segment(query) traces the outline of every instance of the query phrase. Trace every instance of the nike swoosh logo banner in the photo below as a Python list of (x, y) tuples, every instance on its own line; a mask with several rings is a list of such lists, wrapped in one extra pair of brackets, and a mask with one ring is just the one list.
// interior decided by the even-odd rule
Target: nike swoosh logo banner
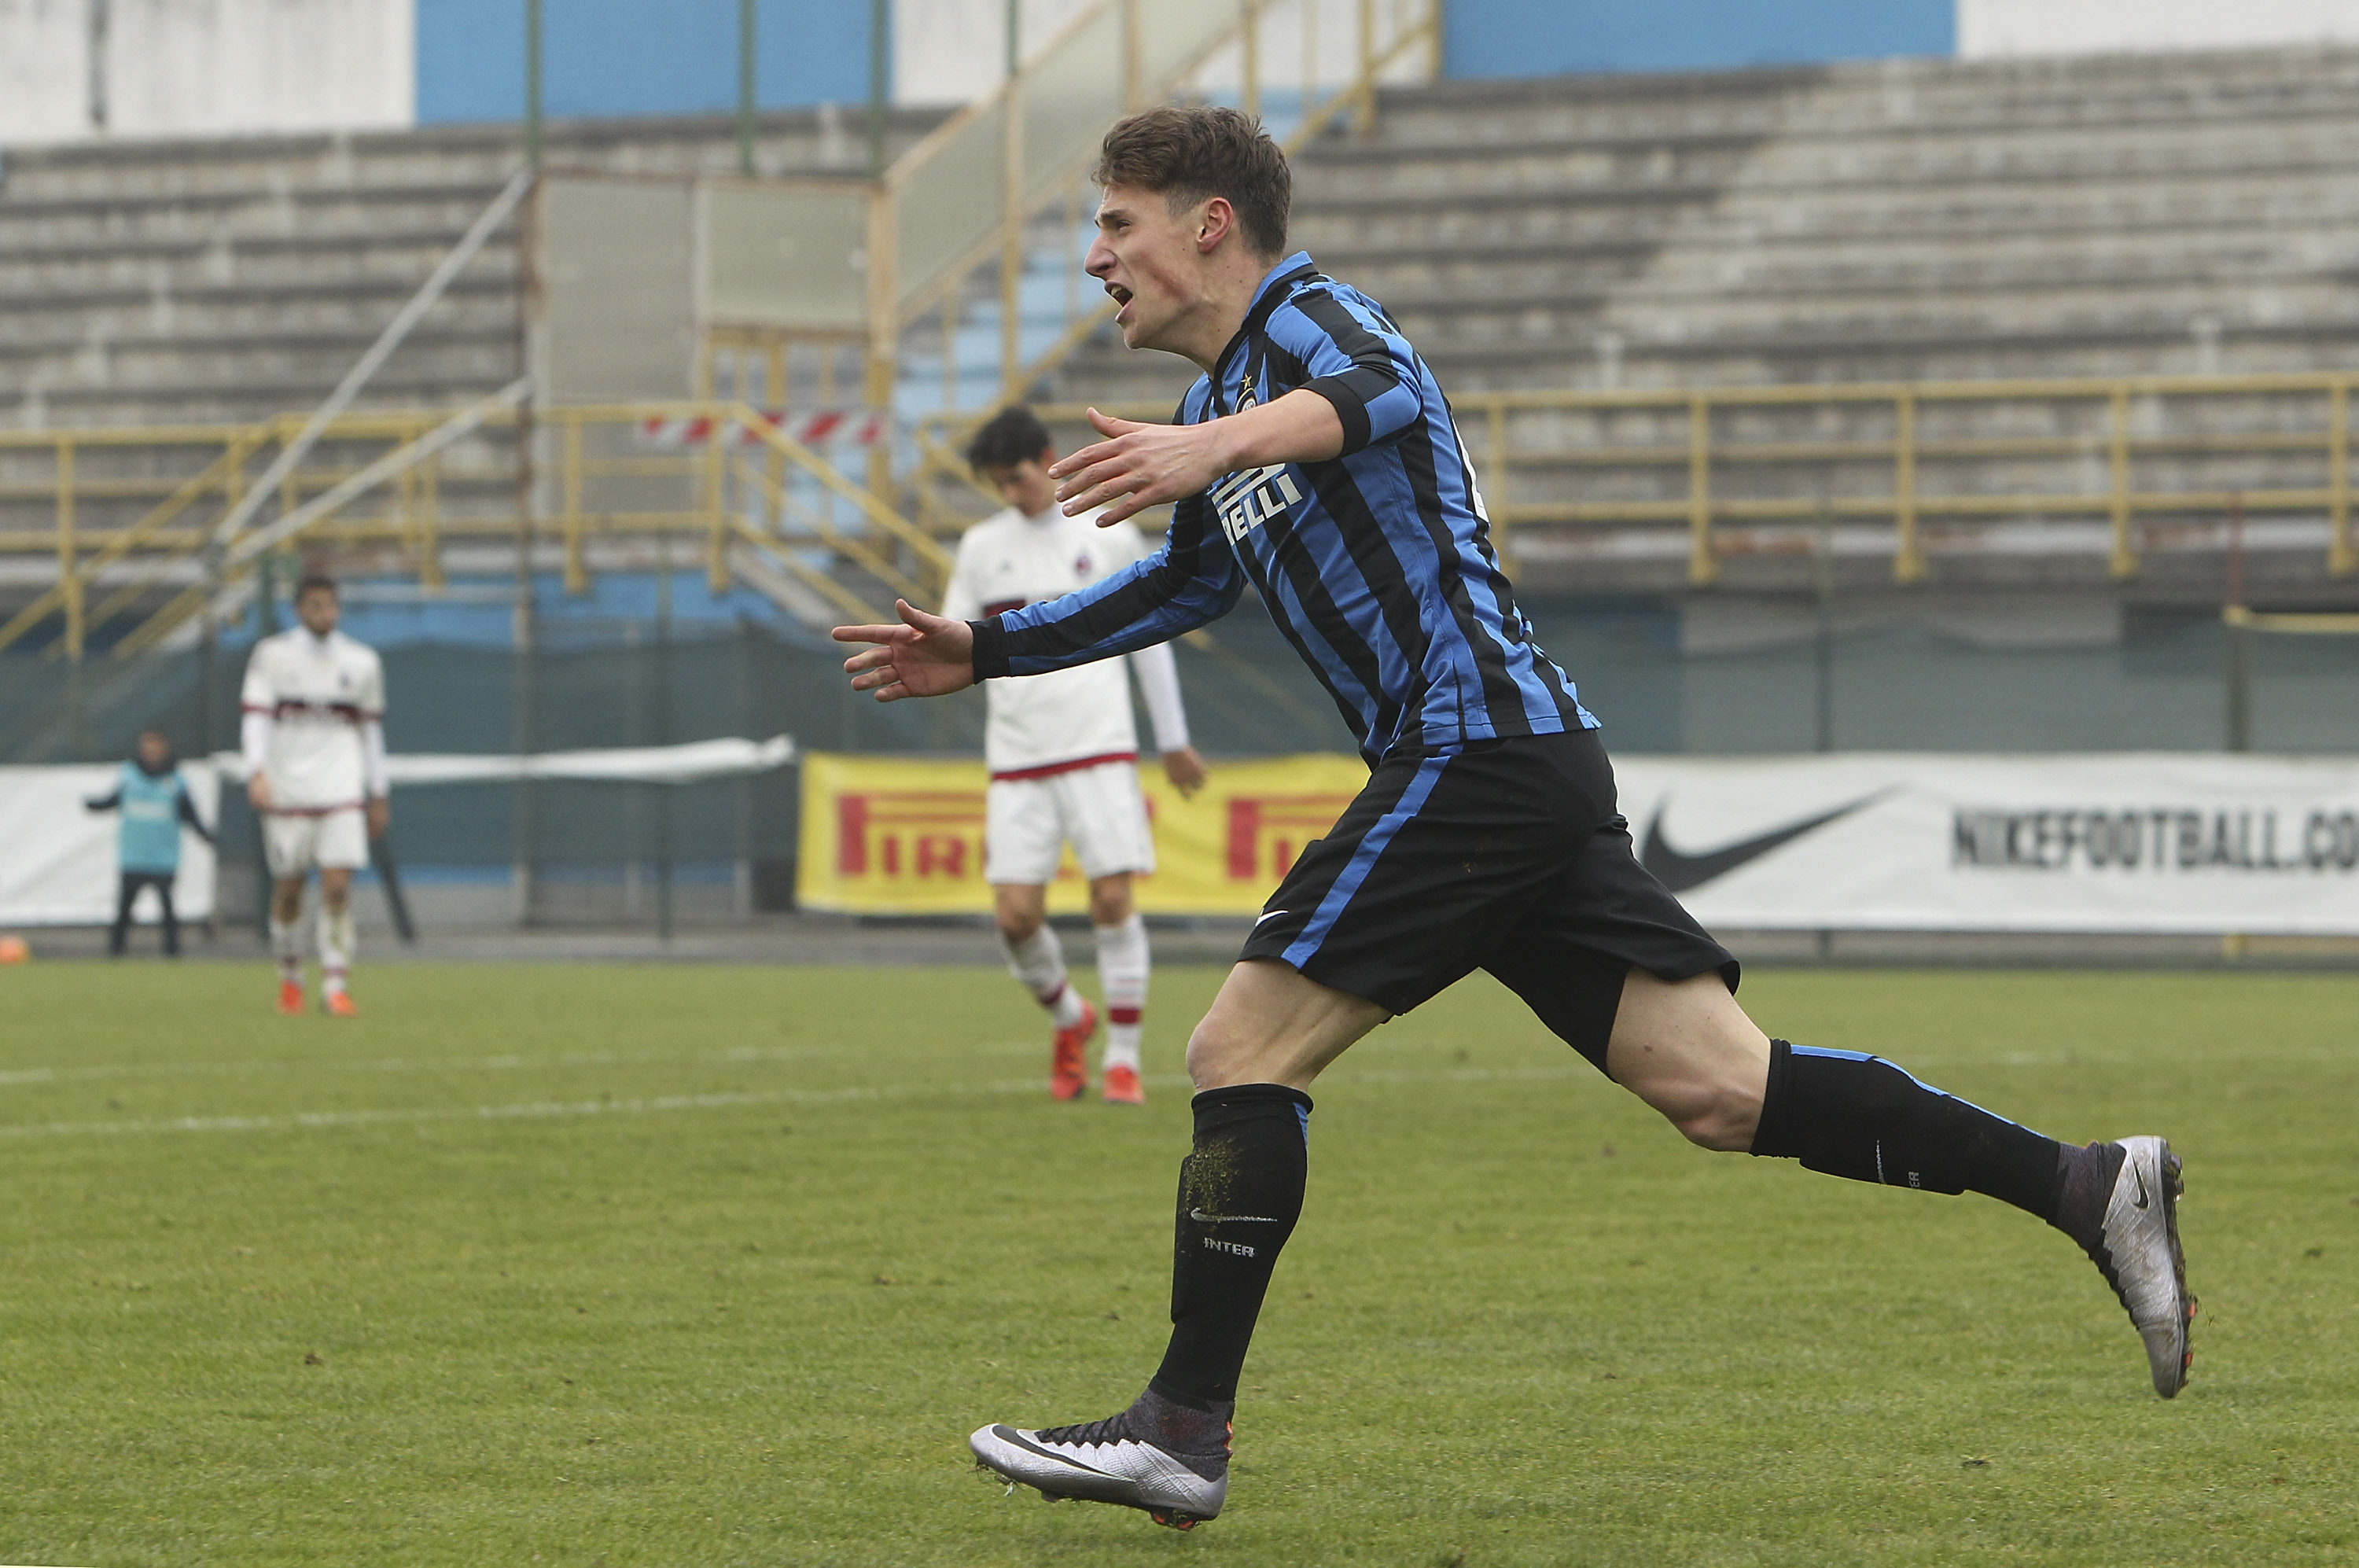
[(1690, 855), (1673, 848), (1662, 833), (1662, 820), (1670, 804), (1668, 799), (1658, 804), (1648, 823), (1639, 858), (1641, 866), (1675, 894), (1703, 885), (1816, 830), (1861, 810), (1889, 791), (1879, 791), (1839, 807), (1702, 854)]

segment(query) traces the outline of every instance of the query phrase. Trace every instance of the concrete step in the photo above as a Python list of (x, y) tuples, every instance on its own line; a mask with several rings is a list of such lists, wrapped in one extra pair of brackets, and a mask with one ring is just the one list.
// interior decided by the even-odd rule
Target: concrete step
[(1557, 261), (1543, 250), (1497, 261), (1491, 253), (1427, 253), (1401, 262), (1381, 252), (1319, 256), (1327, 270), (1395, 310), (1510, 311), (1533, 304), (1613, 302), (1634, 311), (1712, 310), (1765, 303), (1780, 310), (1827, 299), (1969, 299), (1986, 295), (2056, 299), (2071, 293), (2180, 287), (2219, 291), (2218, 315), (2256, 290), (2319, 284), (2338, 302), (2347, 299), (2359, 267), (2359, 225), (2343, 234), (2309, 233), (2278, 241), (2266, 235), (2187, 231), (2186, 245), (2115, 244), (2110, 234), (2070, 250), (2021, 241), (1960, 255), (1938, 245), (1848, 247), (1833, 252), (1791, 247), (1765, 258), (1739, 250), (1715, 256), (1693, 245), (1651, 258), (1615, 257), (1604, 264)]
[(1985, 232), (1995, 227), (2027, 229), (2053, 221), (2089, 223), (2093, 201), (2105, 210), (2212, 216), (2217, 209), (2266, 210), (2294, 220), (2316, 212), (2348, 212), (2352, 201), (2339, 159), (2311, 163), (2255, 162), (2189, 171), (2156, 167), (2101, 176), (2078, 174), (1978, 180), (1944, 177), (1882, 184), (1726, 186), (1659, 182), (1603, 183), (1575, 191), (1481, 188), (1463, 184), (1343, 199), (1310, 188), (1298, 199), (1296, 229), (1325, 240), (1406, 243), (1438, 235), (1485, 244), (1549, 233), (1616, 234), (1646, 232), (1667, 211), (1703, 214), (1733, 234), (1793, 234), (1865, 230)]
[(13, 252), (54, 246), (94, 248), (118, 243), (268, 240), (304, 237), (318, 243), (331, 238), (364, 244), (378, 230), (447, 232), (454, 239), (474, 222), (499, 191), (498, 184), (386, 186), (369, 190), (291, 192), (277, 196), (226, 195), (183, 198), (81, 199), (44, 202), (0, 202), (0, 246)]
[(2028, 290), (2007, 286), (1900, 292), (1832, 289), (1728, 293), (1650, 291), (1610, 298), (1568, 291), (1482, 297), (1452, 294), (1395, 296), (1384, 302), (1401, 330), (1431, 359), (1501, 344), (1581, 341), (1604, 329), (1618, 332), (1625, 354), (1689, 353), (1723, 344), (1838, 339), (1863, 344), (2089, 333), (2158, 332), (2182, 343), (2201, 331), (2226, 338), (2252, 332), (2330, 332), (2359, 324), (2359, 293), (2341, 278), (2313, 276), (2234, 287), (2197, 280), (2125, 283), (2107, 279)]
[(1383, 256), (1527, 258), (1561, 250), (1582, 257), (1611, 253), (1650, 264), (1677, 246), (1716, 261), (1753, 259), (1751, 253), (1810, 253), (1822, 246), (1921, 245), (1966, 255), (1988, 246), (2045, 242), (2074, 245), (2120, 234), (2125, 245), (2168, 244), (2189, 233), (2266, 232), (2287, 237), (2359, 224), (2359, 190), (2340, 179), (2254, 177), (2195, 185), (2165, 181), (2038, 191), (1956, 188), (1873, 196), (1823, 193), (1810, 200), (1732, 191), (1712, 201), (1657, 192), (1606, 201), (1502, 200), (1307, 205), (1291, 227), (1290, 241), (1327, 263)]
[[(370, 342), (415, 291), (415, 278), (363, 282), (304, 280), (193, 289), (114, 289), (20, 301), (0, 299), (0, 387), (5, 387), (9, 360), (22, 352), (78, 352), (87, 346), (198, 344), (233, 336), (262, 343), (282, 335), (342, 331)], [(453, 278), (416, 332), (429, 327), (514, 332), (517, 323), (515, 278), (486, 270), (483, 275)]]
[[(300, 356), (256, 356), (257, 363), (240, 364), (233, 353), (205, 365), (178, 362), (172, 381), (141, 383), (118, 376), (106, 382), (78, 378), (26, 387), (11, 394), (4, 407), (24, 429), (105, 427), (145, 424), (243, 423), (318, 407), (349, 367), (355, 354), (340, 358), (323, 355), (316, 365), (286, 362)], [(504, 353), (494, 343), (479, 342), (451, 356), (395, 357), (372, 381), (356, 409), (454, 407), (497, 389), (516, 375), (512, 343)]]
[(1646, 156), (1774, 146), (1782, 148), (1850, 147), (1860, 152), (1906, 155), (1913, 147), (1973, 137), (2001, 150), (2022, 141), (2161, 135), (2194, 139), (2267, 134), (2298, 136), (2305, 126), (2348, 121), (2359, 98), (2359, 80), (2303, 79), (2262, 96), (2230, 93), (2119, 104), (2073, 93), (2031, 105), (1974, 93), (1944, 96), (1819, 87), (1731, 94), (1745, 109), (1734, 116), (1697, 115), (1682, 102), (1668, 115), (1656, 102), (1626, 120), (1599, 114), (1587, 82), (1496, 84), (1502, 89), (1537, 88), (1522, 112), (1455, 114), (1438, 119), (1420, 112), (1466, 84), (1442, 84), (1387, 95), (1377, 130), (1366, 137), (1330, 132), (1299, 152), (1297, 169), (1327, 170), (1426, 160), (1470, 160), (1536, 151)]
[(1315, 201), (1350, 201), (1372, 197), (1573, 192), (1743, 184), (1747, 189), (1922, 185), (1932, 181), (2025, 182), (2245, 173), (2256, 169), (2330, 171), (2345, 163), (2359, 125), (2359, 103), (2332, 114), (2256, 124), (2126, 125), (2068, 129), (1943, 130), (1874, 135), (1856, 133), (1630, 143), (1614, 147), (1544, 142), (1397, 151), (1394, 157), (1305, 162), (1301, 188)]
[[(523, 160), (520, 127), (510, 125), (439, 126), (397, 132), (263, 136), (9, 149), (0, 200), (105, 199), (264, 192), (301, 188), (435, 182), (498, 183)], [(629, 172), (737, 172), (734, 117), (707, 116), (550, 122), (543, 132), (546, 167)], [(756, 170), (763, 175), (861, 174), (867, 159), (864, 110), (824, 106), (811, 111), (766, 111), (756, 120)], [(887, 115), (886, 156), (896, 158), (942, 121), (945, 110), (894, 109)]]
[(1456, 140), (1758, 133), (1814, 128), (1872, 128), (1936, 120), (1997, 126), (2032, 122), (2102, 125), (2135, 117), (2234, 116), (2333, 104), (2359, 93), (2359, 49), (2312, 46), (2158, 55), (1974, 62), (1902, 60), (1722, 72), (1583, 77), (1521, 82), (1461, 82), (1382, 93), (1377, 140), (1415, 144)]
[[(402, 283), (412, 289), (434, 269), (458, 238), (460, 231), (437, 228), (413, 232), (386, 231), (363, 246), (338, 236), (247, 238), (238, 242), (185, 240), (129, 242), (117, 245), (54, 246), (0, 254), (0, 310), (36, 308), (47, 302), (127, 289), (179, 291), (245, 286), (274, 287), (308, 282)], [(516, 265), (511, 235), (486, 240), (461, 278), (495, 274), (513, 279)]]
[[(1421, 351), (1452, 395), (1495, 389), (1614, 387), (1642, 388), (1855, 381), (2001, 379), (2184, 374), (2259, 374), (2347, 367), (2359, 352), (2359, 327), (2297, 323), (2282, 328), (2249, 327), (2223, 334), (2207, 349), (2180, 326), (2012, 333), (1919, 332), (1872, 339), (1847, 332), (1816, 336), (1789, 333), (1632, 345), (1611, 340), (1579, 343), (1540, 340)], [(1075, 379), (1073, 396), (1097, 396), (1082, 380)]]

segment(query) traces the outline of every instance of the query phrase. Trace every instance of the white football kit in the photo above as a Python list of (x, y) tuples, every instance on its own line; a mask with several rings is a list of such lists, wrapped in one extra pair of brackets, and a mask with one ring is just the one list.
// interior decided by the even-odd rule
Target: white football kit
[[(1053, 880), (1062, 844), (1070, 839), (1085, 877), (1154, 869), (1152, 843), (1136, 771), (1137, 740), (1125, 669), (1136, 670), (1161, 752), (1180, 751), (1190, 743), (1170, 648), (1158, 646), (1047, 674), (987, 681), (986, 761), (992, 778), (987, 795), (985, 878), (993, 884), (1044, 885)], [(1153, 548), (1132, 524), (1096, 527), (1096, 511), (1068, 518), (1055, 509), (1033, 517), (1009, 507), (970, 528), (961, 539), (941, 613), (955, 619), (973, 620), (1075, 592), (1148, 556)]]
[(242, 692), (242, 746), (247, 769), (268, 779), (273, 804), (265, 817), (266, 851), (274, 877), (299, 877), (314, 867), (360, 868), (369, 861), (363, 803), (388, 792), (381, 723), (385, 703), (382, 667), (376, 652), (337, 631), (323, 638), (300, 626), (259, 641), (250, 659)]

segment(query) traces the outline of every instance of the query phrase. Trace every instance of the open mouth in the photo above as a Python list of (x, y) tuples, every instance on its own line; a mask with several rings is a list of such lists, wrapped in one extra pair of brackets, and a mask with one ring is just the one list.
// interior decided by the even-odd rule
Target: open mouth
[(1132, 292), (1112, 282), (1104, 285), (1106, 294), (1114, 299), (1117, 306), (1117, 317), (1127, 306), (1133, 299)]

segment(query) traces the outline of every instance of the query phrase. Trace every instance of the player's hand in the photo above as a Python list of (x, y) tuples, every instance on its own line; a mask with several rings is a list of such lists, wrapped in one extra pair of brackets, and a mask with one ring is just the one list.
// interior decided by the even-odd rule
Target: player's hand
[(902, 624), (833, 627), (832, 635), (836, 641), (879, 645), (847, 659), (844, 666), (854, 690), (875, 691), (878, 702), (946, 694), (973, 684), (972, 628), (966, 622), (931, 615), (897, 599), (894, 607)]
[(1166, 750), (1161, 755), (1162, 766), (1168, 779), (1184, 799), (1190, 799), (1207, 782), (1208, 771), (1199, 753), (1192, 747), (1182, 747), (1175, 750)]
[(1059, 481), (1056, 495), (1068, 517), (1102, 505), (1107, 509), (1096, 521), (1101, 528), (1123, 521), (1149, 506), (1177, 501), (1207, 489), (1230, 470), (1223, 455), (1226, 434), (1217, 421), (1198, 425), (1155, 425), (1112, 419), (1091, 408), (1087, 416), (1093, 427), (1106, 439), (1071, 453), (1049, 468), (1049, 476)]
[(389, 799), (380, 796), (367, 800), (364, 807), (367, 835), (372, 839), (383, 838), (389, 826), (390, 816)]
[(273, 797), (266, 775), (257, 772), (246, 781), (246, 793), (250, 805), (257, 811), (267, 811), (272, 808)]

